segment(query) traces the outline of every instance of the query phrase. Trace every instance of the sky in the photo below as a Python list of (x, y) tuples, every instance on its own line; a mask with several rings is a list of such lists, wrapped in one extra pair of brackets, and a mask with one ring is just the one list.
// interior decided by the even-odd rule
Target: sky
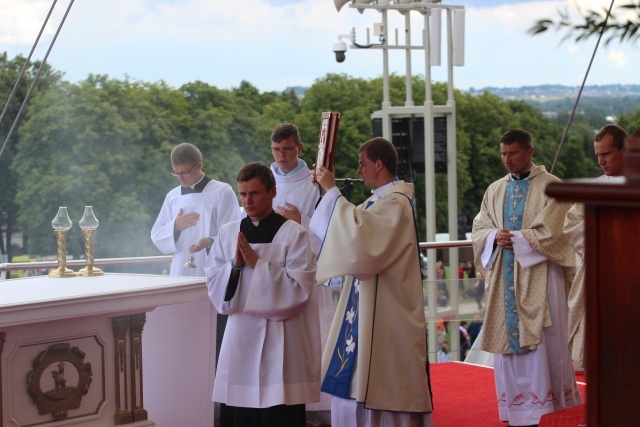
[[(361, 14), (347, 4), (338, 11), (333, 0), (75, 0), (47, 61), (55, 70), (63, 72), (66, 80), (76, 82), (86, 79), (89, 74), (106, 74), (113, 78), (149, 82), (163, 81), (173, 87), (199, 80), (223, 89), (237, 88), (244, 79), (262, 91), (281, 91), (290, 86), (308, 86), (328, 73), (343, 73), (351, 77), (368, 78), (381, 77), (383, 70), (382, 51), (374, 49), (348, 49), (344, 63), (337, 63), (332, 48), (339, 34), (348, 34), (355, 28), (357, 44), (367, 44), (366, 30), (371, 30), (371, 44), (378, 41), (373, 35), (373, 25), (382, 21), (382, 14), (374, 10), (366, 10)], [(558, 18), (557, 11), (566, 9), (576, 15), (576, 3), (583, 9), (608, 7), (610, 0), (459, 0), (444, 0), (443, 4), (465, 6), (465, 66), (454, 67), (454, 88), (513, 87), (547, 84), (580, 86), (597, 40), (593, 39), (579, 44), (570, 41), (560, 42), (564, 34), (552, 31), (538, 36), (530, 36), (527, 31), (539, 18)], [(17, 54), (28, 55), (52, 4), (52, 0), (0, 0), (0, 52), (6, 51), (11, 59)], [(587, 85), (622, 84), (640, 84), (640, 45), (613, 43), (606, 47), (601, 43), (587, 81)], [(71, 0), (59, 0), (33, 57), (42, 60)], [(390, 11), (388, 25), (391, 45), (395, 43), (395, 30), (403, 35), (405, 18), (398, 11)], [(393, 50), (389, 56), (390, 72), (405, 75), (405, 53)], [(419, 44), (424, 20), (418, 11), (411, 15), (412, 44)], [(424, 75), (425, 50), (417, 50), (412, 53), (412, 75)], [(447, 77), (446, 62), (443, 56), (443, 66), (431, 68), (433, 81), (445, 81)], [(446, 47), (443, 33), (443, 54)]]

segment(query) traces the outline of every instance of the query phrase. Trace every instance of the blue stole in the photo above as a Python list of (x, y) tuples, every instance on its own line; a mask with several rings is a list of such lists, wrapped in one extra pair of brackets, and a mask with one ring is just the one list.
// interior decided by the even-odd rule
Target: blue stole
[(352, 277), (351, 287), (343, 321), (335, 348), (325, 376), (322, 383), (321, 391), (336, 396), (344, 398), (349, 398), (349, 394), (357, 353), (359, 295), (358, 291), (359, 283), (358, 279)]
[[(517, 310), (515, 292), (514, 275), (515, 257), (512, 249), (503, 249), (503, 264), (504, 294), (506, 317), (506, 329), (508, 341), (508, 350), (509, 354), (522, 354), (530, 352), (528, 350), (520, 348), (519, 340), (520, 336), (518, 324), (519, 324), (519, 315)], [(504, 228), (518, 230), (522, 229), (523, 219), (527, 194), (530, 186), (530, 179), (522, 180), (510, 180), (507, 186), (506, 193), (504, 211)]]
[[(349, 398), (349, 393), (351, 386), (351, 380), (353, 373), (357, 356), (358, 340), (359, 280), (352, 278), (350, 291), (339, 335), (326, 373), (321, 386), (321, 391), (337, 397)], [(371, 200), (367, 202), (365, 209), (369, 208), (374, 202)]]

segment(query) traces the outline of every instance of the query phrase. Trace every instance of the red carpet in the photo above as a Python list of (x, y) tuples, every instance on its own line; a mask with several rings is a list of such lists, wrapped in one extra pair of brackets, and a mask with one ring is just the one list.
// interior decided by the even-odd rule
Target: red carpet
[[(505, 427), (506, 423), (499, 421), (495, 391), (494, 374), (492, 368), (456, 362), (431, 364), (431, 383), (433, 394), (434, 406), (433, 419), (436, 427)], [(544, 416), (539, 427), (576, 427), (584, 423), (584, 405)], [(584, 402), (586, 395), (586, 387), (583, 383), (584, 377), (577, 376)]]

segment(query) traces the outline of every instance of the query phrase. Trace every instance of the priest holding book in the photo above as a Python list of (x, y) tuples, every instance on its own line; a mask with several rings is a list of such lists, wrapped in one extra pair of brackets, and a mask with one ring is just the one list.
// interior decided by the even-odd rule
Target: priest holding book
[(432, 403), (429, 380), (422, 284), (419, 259), (419, 249), (412, 197), (413, 186), (397, 179), (397, 153), (392, 143), (383, 138), (374, 138), (362, 144), (358, 150), (359, 164), (358, 173), (373, 193), (362, 205), (356, 206), (345, 199), (337, 188), (333, 171), (325, 166), (315, 167), (314, 178), (326, 192), (310, 222), (310, 231), (323, 240), (318, 259), (317, 281), (322, 282), (336, 276), (347, 275), (322, 360), (322, 391), (332, 395), (332, 427), (373, 426), (432, 426)]

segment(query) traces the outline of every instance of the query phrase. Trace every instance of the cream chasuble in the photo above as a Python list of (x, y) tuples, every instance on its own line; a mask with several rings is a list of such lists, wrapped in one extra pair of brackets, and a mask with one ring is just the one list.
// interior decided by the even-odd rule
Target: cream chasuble
[[(318, 261), (317, 282), (323, 282), (333, 277), (348, 276), (345, 281), (325, 350), (322, 364), (323, 390), (338, 397), (351, 398), (372, 410), (424, 413), (433, 411), (427, 369), (424, 304), (418, 252), (418, 245), (411, 200), (412, 184), (396, 181), (381, 187), (384, 191), (357, 207), (350, 203), (334, 188), (327, 192), (311, 220), (310, 231), (323, 239)], [(344, 387), (335, 388), (331, 383), (346, 369), (348, 364), (353, 364), (344, 395)], [(340, 361), (337, 371), (333, 369), (331, 359)], [(349, 336), (341, 335), (341, 330), (349, 332)], [(370, 201), (375, 201), (367, 208)]]
[(584, 368), (584, 350), (585, 306), (584, 276), (585, 266), (582, 261), (584, 254), (584, 205), (580, 203), (575, 203), (567, 213), (564, 225), (564, 230), (565, 236), (579, 258), (579, 266), (568, 295), (569, 315), (568, 322), (569, 344), (572, 354), (572, 359), (580, 366)]
[[(519, 317), (519, 344), (521, 349), (534, 350), (541, 339), (543, 328), (551, 325), (547, 298), (548, 286), (548, 262), (553, 262), (563, 267), (565, 284), (567, 290), (575, 273), (575, 256), (562, 231), (565, 215), (571, 205), (564, 203), (559, 203), (545, 194), (544, 189), (548, 183), (560, 180), (547, 172), (543, 166), (538, 167), (534, 165), (529, 176), (530, 185), (527, 193), (521, 231), (523, 236), (535, 251), (548, 261), (524, 268), (516, 261), (513, 266), (515, 303)], [(494, 268), (503, 264), (503, 251), (498, 248), (494, 252), (493, 268), (487, 269), (481, 260), (487, 238), (493, 239), (496, 230), (505, 228), (505, 197), (509, 180), (509, 175), (491, 184), (485, 193), (480, 211), (474, 220), (472, 238), (476, 266), (485, 279), (486, 285), (486, 315), (479, 346), (482, 350), (500, 354), (510, 354), (506, 326), (505, 306), (504, 275), (502, 268)]]
[[(585, 308), (586, 304), (585, 297), (584, 280), (585, 266), (582, 261), (584, 256), (584, 222), (585, 218), (584, 205), (580, 203), (575, 203), (567, 213), (564, 224), (564, 233), (566, 238), (575, 251), (577, 256), (578, 268), (570, 290), (568, 294), (569, 316), (569, 346), (572, 352), (572, 359), (582, 367), (584, 368), (584, 354), (585, 350), (584, 346), (585, 324)], [(599, 182), (613, 178), (606, 175), (603, 175), (595, 181)]]

